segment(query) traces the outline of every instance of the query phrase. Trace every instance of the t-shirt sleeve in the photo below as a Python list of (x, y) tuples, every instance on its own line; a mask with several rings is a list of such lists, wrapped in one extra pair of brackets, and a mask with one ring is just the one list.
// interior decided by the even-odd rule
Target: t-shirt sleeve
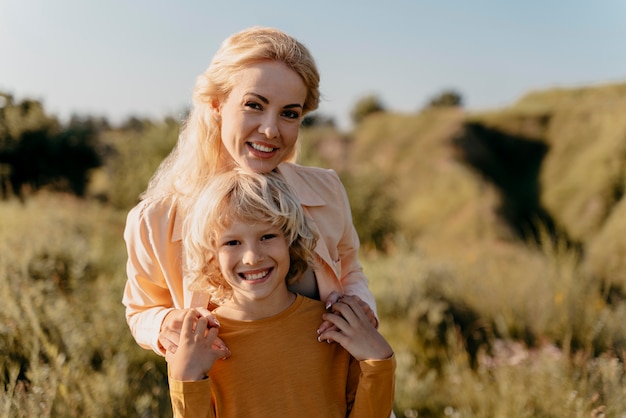
[(353, 390), (354, 396), (353, 401), (348, 396), (348, 404), (352, 403), (349, 416), (353, 418), (362, 418), (369, 417), (374, 418), (387, 417), (391, 416), (393, 406), (395, 387), (395, 373), (396, 363), (395, 354), (388, 359), (380, 360), (367, 360), (356, 362), (360, 371), (356, 383), (352, 368), (349, 385), (356, 385), (356, 391)]
[(211, 382), (209, 378), (198, 381), (179, 381), (170, 378), (169, 383), (171, 403), (172, 401), (173, 414), (175, 418), (212, 418), (215, 416), (213, 407), (211, 403)]

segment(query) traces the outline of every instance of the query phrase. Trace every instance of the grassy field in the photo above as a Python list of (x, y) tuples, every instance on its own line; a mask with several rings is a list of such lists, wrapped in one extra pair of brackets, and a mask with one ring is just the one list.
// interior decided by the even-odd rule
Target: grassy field
[[(626, 417), (626, 198), (626, 130), (624, 85), (532, 93), (510, 109), (479, 115), (466, 115), (460, 108), (430, 110), (408, 115), (378, 113), (364, 120), (350, 136), (327, 126), (303, 131), (303, 162), (336, 168), (346, 185), (363, 245), (361, 259), (377, 301), (382, 333), (392, 342), (398, 361), (395, 412), (398, 417)], [(125, 279), (126, 254), (122, 236), (126, 212), (176, 138), (177, 124), (168, 121), (130, 132), (111, 131), (103, 138), (116, 157), (93, 174), (88, 200), (46, 192), (0, 202), (0, 380), (0, 417), (171, 417), (164, 360), (136, 345), (126, 325), (121, 299)]]
[[(512, 249), (483, 247), (478, 243), (455, 265), (426, 258), (416, 251), (398, 247), (391, 255), (363, 254), (364, 264), (379, 305), (382, 332), (391, 340), (398, 357), (396, 409), (398, 416), (514, 417), (563, 417), (622, 416), (626, 410), (626, 390), (622, 357), (625, 344), (623, 325), (626, 320), (626, 304), (607, 305), (599, 286), (579, 272), (577, 258), (563, 248)], [(23, 206), (16, 201), (0, 204), (0, 227), (2, 231), (0, 295), (2, 299), (0, 343), (3, 352), (2, 375), (4, 390), (0, 398), (2, 417), (170, 416), (165, 367), (161, 359), (138, 347), (129, 335), (120, 301), (124, 282), (125, 251), (121, 237), (125, 213), (68, 196), (41, 194)]]
[(0, 297), (3, 305), (0, 311), (0, 349), (3, 358), (0, 367), (4, 391), (0, 396), (0, 415), (4, 417), (134, 417), (167, 416), (169, 408), (165, 369), (161, 360), (136, 345), (126, 326), (121, 298), (124, 283), (126, 254), (121, 235), (125, 218), (122, 212), (64, 195), (41, 194), (22, 205), (17, 201), (3, 202), (0, 206)]

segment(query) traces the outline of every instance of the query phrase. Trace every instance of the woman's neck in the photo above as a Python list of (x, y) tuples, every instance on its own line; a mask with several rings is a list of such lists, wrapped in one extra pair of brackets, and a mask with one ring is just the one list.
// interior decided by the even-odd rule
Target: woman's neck
[(268, 318), (278, 314), (284, 311), (291, 306), (296, 299), (296, 294), (288, 291), (282, 295), (269, 299), (257, 300), (253, 300), (238, 298), (236, 294), (217, 308), (214, 311), (223, 317), (236, 320), (258, 320)]

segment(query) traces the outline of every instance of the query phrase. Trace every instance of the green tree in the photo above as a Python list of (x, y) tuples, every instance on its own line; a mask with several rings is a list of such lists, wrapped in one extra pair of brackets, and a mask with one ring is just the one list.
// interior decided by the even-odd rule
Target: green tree
[(358, 100), (353, 109), (351, 115), (352, 121), (357, 125), (361, 123), (366, 117), (374, 113), (385, 111), (386, 109), (379, 98), (374, 95), (368, 95)]
[(67, 126), (62, 126), (56, 118), (48, 115), (39, 101), (27, 99), (17, 102), (9, 94), (0, 94), (3, 105), (0, 109), (0, 182), (2, 197), (7, 198), (11, 193), (23, 199), (27, 193), (47, 187), (57, 190), (71, 192), (79, 196), (84, 196), (87, 187), (89, 171), (102, 163), (98, 143), (98, 133), (107, 124), (105, 120), (100, 119), (73, 117)]
[(442, 107), (459, 107), (463, 105), (463, 100), (461, 94), (454, 90), (445, 90), (431, 99), (427, 107), (433, 108)]
[(334, 119), (331, 117), (327, 117), (318, 113), (312, 113), (305, 116), (302, 121), (301, 125), (303, 128), (326, 127), (335, 127), (336, 125)]
[(105, 198), (117, 207), (127, 209), (137, 203), (140, 194), (145, 190), (150, 179), (161, 162), (172, 150), (176, 142), (180, 128), (180, 124), (172, 118), (168, 118), (161, 122), (156, 123), (146, 119), (141, 121), (135, 118), (124, 125), (125, 129), (121, 129), (107, 133), (107, 141), (113, 149), (107, 159), (105, 168), (108, 184)]
[(348, 193), (352, 211), (353, 221), (363, 248), (372, 249), (383, 252), (387, 251), (390, 243), (396, 234), (398, 228), (395, 215), (396, 199), (393, 197), (391, 175), (377, 170), (360, 170), (359, 174), (343, 174), (342, 178)]

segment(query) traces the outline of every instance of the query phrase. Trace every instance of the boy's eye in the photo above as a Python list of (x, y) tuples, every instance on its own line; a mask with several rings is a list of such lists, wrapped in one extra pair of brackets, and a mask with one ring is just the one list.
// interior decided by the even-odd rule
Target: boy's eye
[(239, 244), (239, 241), (235, 240), (230, 240), (223, 243), (224, 246), (235, 246)]
[(261, 237), (261, 241), (263, 241), (277, 237), (276, 236), (276, 234), (266, 234)]

